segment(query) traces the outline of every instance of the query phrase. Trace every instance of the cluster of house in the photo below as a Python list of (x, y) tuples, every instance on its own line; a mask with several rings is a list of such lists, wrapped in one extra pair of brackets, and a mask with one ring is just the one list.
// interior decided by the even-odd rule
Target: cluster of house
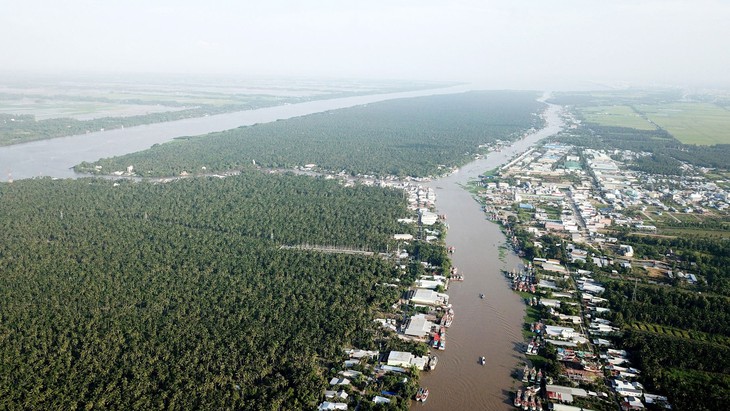
[[(425, 262), (421, 262), (427, 273), (416, 280), (394, 309), (404, 302), (419, 312), (412, 315), (390, 315), (386, 318), (378, 318), (374, 320), (382, 327), (395, 333), (395, 338), (430, 343), (437, 349), (445, 349), (446, 328), (450, 326), (454, 316), (447, 294), (441, 291), (447, 290), (449, 285), (449, 276), (438, 274), (441, 267), (434, 267)], [(319, 406), (319, 410), (348, 410), (348, 392), (341, 387), (352, 385), (352, 380), (360, 376), (369, 380), (374, 380), (388, 373), (405, 374), (414, 368), (420, 370), (433, 370), (437, 365), (438, 357), (434, 355), (420, 356), (410, 352), (400, 351), (390, 351), (387, 356), (376, 351), (367, 351), (355, 349), (345, 349), (348, 358), (344, 363), (344, 370), (339, 372), (330, 381), (331, 390), (325, 391), (325, 400)], [(415, 212), (417, 218), (404, 218), (397, 221), (406, 224), (418, 224), (423, 227), (426, 235), (424, 240), (431, 241), (440, 238), (441, 233), (436, 229), (429, 228), (445, 217), (432, 212), (435, 196), (434, 190), (411, 182), (381, 181), (380, 184), (403, 189), (408, 197), (411, 211)], [(395, 253), (400, 269), (405, 270), (411, 257), (406, 250), (400, 249)], [(382, 393), (370, 399), (374, 404), (386, 404), (391, 402), (390, 393)], [(413, 241), (415, 236), (404, 233), (394, 235), (395, 240), (406, 242)], [(351, 368), (360, 365), (359, 369), (371, 369), (367, 376)], [(381, 285), (397, 287), (397, 283)], [(456, 274), (456, 269), (452, 267), (452, 274)]]
[[(605, 290), (602, 284), (593, 279), (590, 271), (581, 270), (571, 273), (556, 260), (535, 259), (518, 273), (514, 272), (507, 274), (516, 282), (531, 284), (521, 290), (535, 294), (530, 300), (546, 308), (551, 325), (542, 320), (529, 325), (534, 336), (524, 351), (527, 356), (537, 355), (539, 346), (550, 345), (556, 347), (557, 359), (562, 365), (562, 377), (577, 385), (594, 383), (603, 380), (605, 374), (610, 374), (611, 387), (620, 400), (622, 410), (637, 410), (645, 408), (647, 404), (658, 404), (670, 408), (665, 397), (647, 393), (637, 381), (642, 371), (632, 367), (626, 351), (613, 349), (612, 344), (606, 337), (620, 330), (602, 316), (611, 311), (603, 305), (608, 301), (600, 296)], [(555, 409), (568, 411), (579, 407), (570, 407), (576, 397), (608, 398), (608, 393), (588, 391), (579, 388), (554, 385), (548, 379), (544, 394), (535, 386), (542, 385), (540, 370), (525, 366), (522, 379), (526, 386), (517, 393), (516, 397), (523, 397), (514, 403), (525, 410), (525, 393), (537, 390), (540, 395), (554, 402)], [(567, 306), (574, 306), (572, 310), (563, 310)], [(565, 314), (566, 311), (582, 314)]]
[[(347, 400), (349, 396), (348, 392), (344, 388), (352, 385), (352, 379), (364, 374), (351, 368), (357, 365), (366, 365), (370, 359), (378, 359), (380, 354), (378, 351), (371, 351), (349, 348), (344, 350), (345, 354), (347, 355), (348, 359), (344, 361), (344, 370), (340, 372), (329, 381), (330, 389), (324, 392), (325, 400), (318, 405), (318, 410), (348, 410), (348, 405)], [(364, 378), (373, 379), (369, 375)]]
[[(713, 208), (721, 212), (728, 208), (728, 191), (700, 174), (673, 178), (651, 176), (627, 169), (617, 158), (630, 158), (631, 152), (584, 149), (579, 152), (573, 145), (549, 144), (539, 148), (531, 149), (502, 168), (500, 178), (484, 177), (481, 182), (483, 188), (479, 194), (487, 204), (484, 208), (488, 218), (505, 222), (518, 211), (527, 212), (530, 217), (526, 230), (537, 237), (550, 233), (560, 235), (576, 244), (587, 244), (595, 249), (610, 250), (617, 258), (604, 255), (592, 255), (576, 246), (571, 251), (571, 261), (591, 261), (600, 267), (616, 264), (628, 269), (638, 265), (647, 269), (653, 277), (682, 280), (691, 284), (699, 281), (696, 273), (673, 271), (658, 260), (647, 266), (647, 261), (636, 259), (632, 246), (617, 243), (615, 238), (607, 237), (600, 231), (612, 225), (630, 227), (637, 231), (654, 232), (658, 228), (652, 223), (665, 211), (670, 212), (664, 218), (679, 221), (675, 212), (692, 213)], [(623, 212), (630, 206), (636, 213), (629, 216)], [(539, 240), (532, 245), (537, 248), (544, 247)], [(518, 246), (516, 237), (512, 236), (513, 245)]]
[[(338, 372), (329, 382), (330, 389), (324, 391), (324, 400), (318, 405), (318, 410), (348, 410), (348, 391), (357, 391), (352, 385), (354, 379), (361, 377), (373, 382), (387, 373), (404, 374), (413, 368), (420, 370), (429, 370), (435, 368), (438, 358), (434, 356), (418, 356), (410, 352), (390, 351), (386, 357), (381, 357), (380, 351), (370, 351), (358, 349), (348, 348), (344, 350), (348, 359), (344, 361), (343, 370)], [(376, 404), (386, 404), (391, 402), (390, 396), (396, 394), (384, 392), (379, 395), (374, 395), (371, 401)], [(351, 369), (358, 365), (370, 370), (368, 374)]]
[(391, 184), (384, 184), (387, 186), (404, 190), (407, 196), (408, 203), (411, 210), (424, 210), (432, 209), (434, 205), (436, 197), (433, 188), (423, 186), (419, 184), (406, 182), (404, 183), (399, 183), (395, 185)]
[(631, 159), (637, 156), (648, 155), (650, 153), (636, 153), (616, 150), (611, 152), (584, 149), (587, 167), (592, 173), (604, 200), (611, 205), (613, 209), (619, 211), (628, 206), (639, 206), (645, 212), (647, 206), (655, 208), (658, 215), (663, 211), (690, 213), (703, 213), (711, 209), (723, 211), (730, 207), (730, 192), (714, 182), (708, 180), (704, 175), (710, 170), (684, 165), (688, 175), (670, 177), (653, 175), (628, 169), (613, 158)]
[(449, 303), (449, 295), (437, 292), (434, 288), (445, 288), (448, 284), (448, 279), (421, 279), (417, 280), (415, 288), (409, 291), (406, 296), (410, 304), (416, 308), (421, 307), (429, 312), (425, 314), (421, 313), (413, 315), (403, 321), (400, 330), (401, 338), (430, 343), (434, 349), (444, 350), (446, 345), (446, 329), (452, 324), (454, 312)]
[[(632, 172), (628, 170), (621, 170), (627, 173), (633, 173), (639, 183), (630, 188), (636, 190), (644, 205), (653, 205), (665, 211), (692, 213), (701, 213), (711, 210), (725, 211), (730, 207), (730, 192), (717, 184), (722, 181), (715, 182), (707, 179), (705, 175), (714, 170), (701, 167), (694, 167), (688, 164), (682, 164), (684, 175), (680, 176), (660, 176), (639, 172)], [(638, 156), (646, 156), (651, 154), (646, 152), (638, 153), (624, 150), (620, 151), (612, 151), (612, 156), (625, 160), (629, 160)], [(669, 206), (664, 204), (661, 199), (671, 200), (677, 206)]]

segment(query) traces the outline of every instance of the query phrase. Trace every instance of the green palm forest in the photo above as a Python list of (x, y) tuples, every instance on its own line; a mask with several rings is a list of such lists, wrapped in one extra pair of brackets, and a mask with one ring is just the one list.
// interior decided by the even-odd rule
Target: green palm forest
[(516, 139), (528, 128), (542, 125), (542, 119), (534, 114), (544, 106), (536, 100), (535, 92), (499, 92), (491, 91), (395, 100), (240, 128), (208, 135), (183, 138), (141, 152), (79, 165), (77, 171), (107, 174), (133, 165), (136, 173), (142, 176), (168, 176), (182, 173), (221, 172), (259, 166), (275, 168), (291, 168), (312, 163), (329, 172), (344, 171), (349, 174), (412, 176), (437, 175), (444, 172), (443, 167), (462, 166), (482, 151), (479, 146), (501, 140)]
[(315, 403), (325, 385), (319, 366), (339, 357), (344, 346), (371, 346), (372, 309), (397, 300), (397, 292), (375, 284), (395, 277), (394, 268), (381, 258), (280, 250), (279, 245), (305, 242), (384, 247), (397, 219), (406, 212), (401, 193), (384, 189), (360, 187), (344, 188), (331, 181), (286, 175), (274, 176), (252, 173), (225, 179), (198, 179), (159, 184), (89, 180), (28, 180), (0, 186), (0, 315), (0, 404), (7, 408), (50, 409), (110, 408), (121, 409), (169, 408), (174, 409), (306, 409)]

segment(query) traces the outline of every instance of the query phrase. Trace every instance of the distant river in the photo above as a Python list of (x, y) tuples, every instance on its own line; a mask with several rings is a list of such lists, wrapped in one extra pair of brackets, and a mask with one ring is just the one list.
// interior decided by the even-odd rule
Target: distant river
[[(546, 127), (499, 152), (490, 153), (486, 158), (472, 162), (456, 173), (428, 184), (436, 190), (436, 204), (439, 214), (446, 214), (449, 228), (446, 239), (448, 245), (456, 247), (452, 260), (465, 277), (465, 282), (452, 282), (448, 292), (455, 311), (454, 323), (447, 331), (447, 349), (436, 353), (440, 359), (435, 371), (422, 373), (422, 385), (430, 389), (430, 396), (425, 404), (414, 403), (412, 410), (513, 410), (510, 400), (510, 391), (515, 389), (510, 373), (524, 356), (518, 349), (524, 340), (521, 333), (525, 307), (519, 296), (512, 292), (500, 269), (513, 269), (520, 261), (511, 251), (503, 252), (502, 261), (499, 256), (499, 247), (506, 241), (498, 225), (486, 219), (479, 205), (462, 186), (486, 171), (505, 164), (518, 153), (524, 152), (540, 140), (555, 134), (563, 128), (559, 106), (550, 105), (545, 113)], [(486, 356), (486, 363), (483, 367), (477, 362), (480, 356)], [(485, 294), (485, 299), (480, 299), (479, 293)]]
[(122, 155), (147, 149), (154, 144), (167, 142), (177, 137), (201, 135), (259, 123), (263, 123), (337, 109), (378, 102), (386, 100), (442, 94), (451, 94), (469, 91), (473, 87), (465, 85), (438, 89), (360, 96), (322, 100), (229, 113), (197, 118), (187, 119), (51, 139), (9, 146), (0, 147), (0, 181), (7, 181), (10, 174), (13, 179), (19, 179), (46, 176), (64, 178), (78, 177), (70, 167), (85, 161), (93, 162), (99, 159)]

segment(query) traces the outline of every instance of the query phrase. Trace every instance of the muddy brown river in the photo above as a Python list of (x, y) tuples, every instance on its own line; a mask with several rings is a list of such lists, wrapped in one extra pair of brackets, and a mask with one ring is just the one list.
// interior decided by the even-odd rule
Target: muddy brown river
[[(479, 204), (463, 186), (470, 180), (487, 171), (505, 164), (514, 156), (527, 150), (538, 141), (555, 134), (563, 128), (559, 106), (550, 105), (544, 114), (547, 126), (500, 152), (490, 153), (486, 158), (472, 162), (456, 173), (428, 184), (436, 190), (436, 204), (439, 214), (446, 214), (449, 229), (446, 239), (447, 245), (456, 247), (452, 259), (453, 263), (465, 277), (465, 281), (452, 283), (448, 291), (456, 314), (453, 324), (447, 331), (447, 347), (445, 351), (438, 351), (439, 363), (435, 371), (422, 373), (422, 385), (431, 391), (426, 403), (413, 403), (411, 410), (512, 410), (510, 392), (517, 386), (509, 374), (524, 357), (518, 349), (522, 343), (521, 330), (525, 307), (518, 295), (512, 292), (500, 269), (513, 269), (520, 261), (511, 250), (499, 250), (506, 243), (498, 225), (486, 219)], [(479, 365), (480, 356), (486, 356), (486, 365)]]

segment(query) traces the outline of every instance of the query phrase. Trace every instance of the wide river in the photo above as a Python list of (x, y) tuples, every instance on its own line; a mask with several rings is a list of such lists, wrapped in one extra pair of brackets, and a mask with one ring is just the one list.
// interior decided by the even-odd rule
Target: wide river
[(0, 181), (7, 181), (11, 175), (13, 179), (19, 179), (46, 176), (64, 178), (78, 177), (70, 167), (85, 161), (93, 162), (101, 158), (117, 156), (147, 149), (154, 144), (166, 142), (178, 137), (198, 135), (227, 130), (239, 127), (262, 123), (387, 100), (441, 94), (452, 94), (472, 90), (474, 86), (462, 85), (453, 87), (405, 92), (369, 95), (313, 101), (216, 115), (91, 133), (0, 147)]
[[(561, 106), (549, 105), (544, 115), (546, 122), (545, 127), (499, 152), (490, 153), (486, 158), (470, 163), (455, 174), (428, 183), (436, 190), (436, 204), (439, 214), (446, 214), (449, 229), (446, 238), (447, 244), (456, 248), (452, 259), (453, 263), (465, 277), (465, 282), (452, 282), (448, 292), (455, 311), (454, 323), (447, 331), (447, 349), (438, 352), (439, 362), (435, 371), (422, 373), (422, 385), (430, 389), (430, 396), (425, 404), (414, 403), (412, 410), (513, 410), (510, 400), (510, 391), (514, 390), (511, 372), (524, 357), (518, 349), (524, 340), (521, 333), (525, 307), (519, 296), (511, 290), (500, 269), (513, 269), (520, 261), (512, 251), (503, 251), (500, 259), (500, 246), (506, 243), (498, 225), (486, 219), (479, 204), (463, 186), (486, 171), (505, 164), (516, 155), (527, 150), (538, 141), (555, 134), (564, 127), (560, 114)], [(486, 356), (486, 363), (483, 367), (478, 361), (480, 356)], [(486, 296), (480, 300), (480, 293)]]

